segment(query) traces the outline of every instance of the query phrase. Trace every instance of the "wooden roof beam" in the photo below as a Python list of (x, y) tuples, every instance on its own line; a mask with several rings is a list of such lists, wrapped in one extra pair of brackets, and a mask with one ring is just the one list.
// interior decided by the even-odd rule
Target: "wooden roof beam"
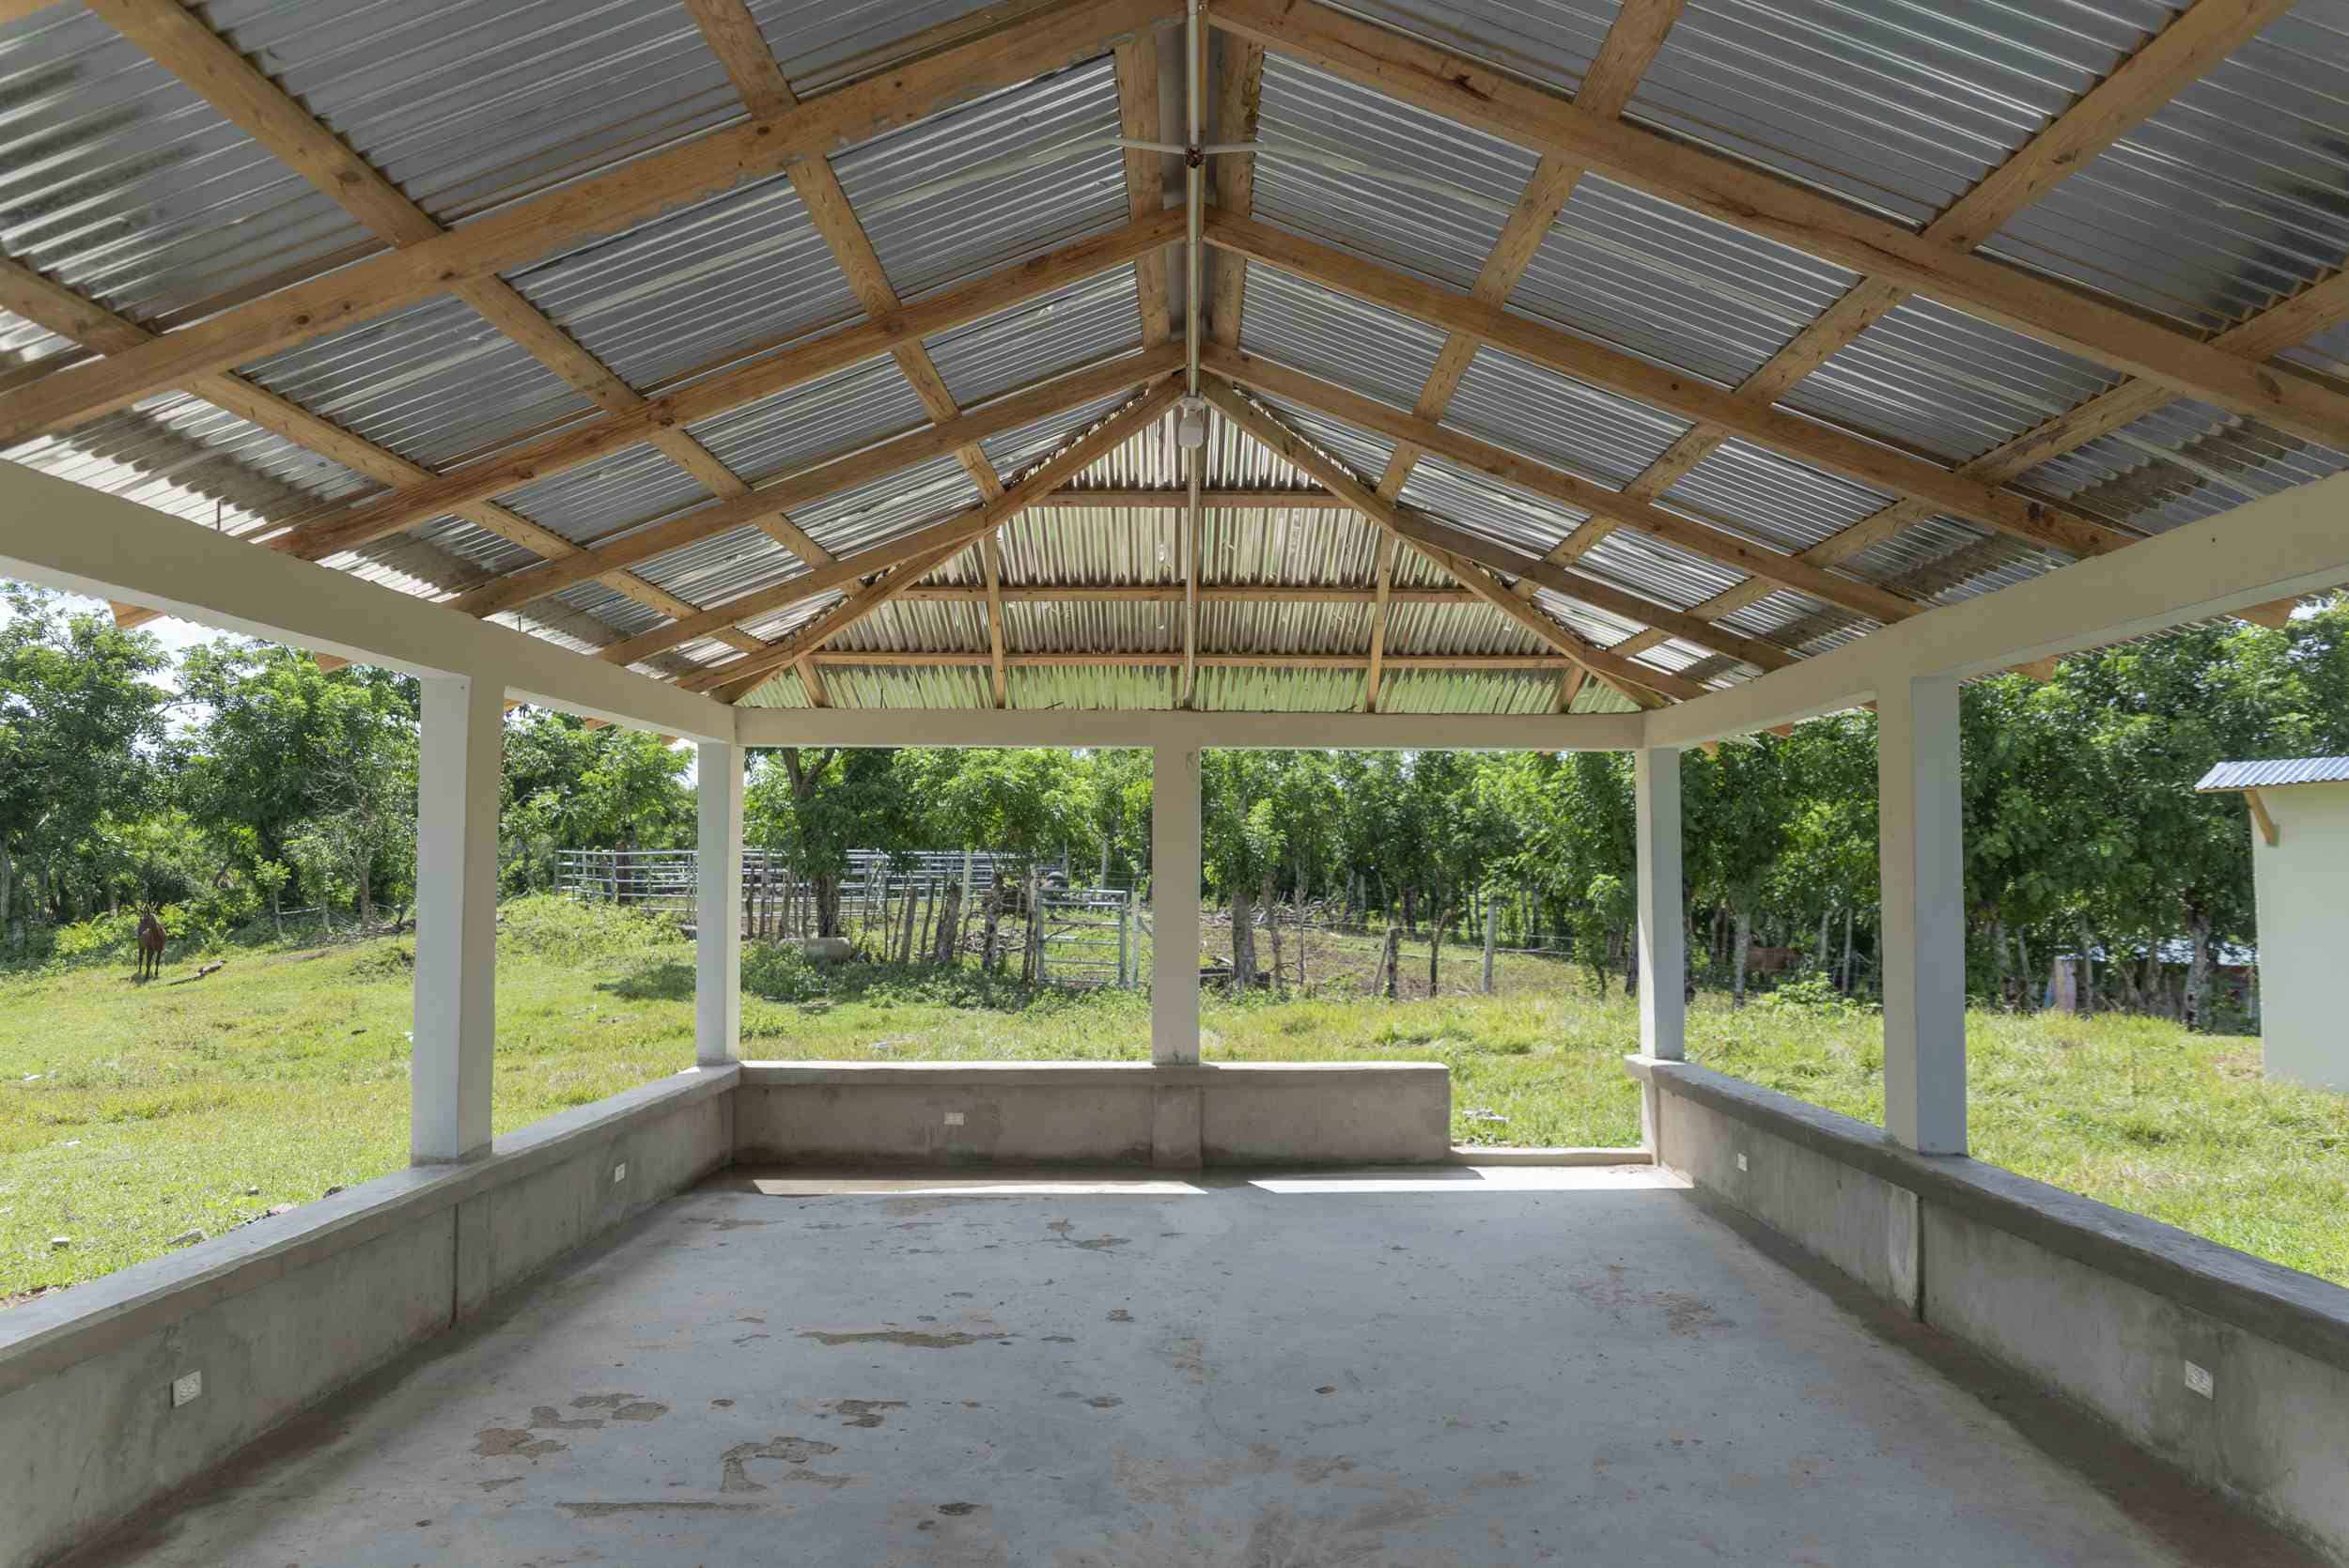
[(2092, 360), (2330, 445), (2349, 447), (2349, 396), (2289, 368), (2249, 365), (2201, 341), (2083, 291), (1966, 252), (1748, 164), (1624, 122), (1600, 117), (1485, 65), (1310, 0), (1220, 0), (1208, 16), (1215, 25), (1361, 85), (1529, 147), (1579, 160), (1608, 177), (1750, 232), (1943, 303)]
[(1173, 0), (1066, 0), (1020, 17), (991, 33), (832, 91), (778, 116), (752, 119), (508, 205), (435, 239), (347, 266), (169, 333), (133, 350), (62, 369), (0, 398), (0, 447), (79, 423), (160, 390), (400, 309), (427, 298), (538, 260), (584, 237), (615, 231), (922, 116), (992, 88), (1012, 85), (1098, 53), (1122, 38), (1180, 13)]

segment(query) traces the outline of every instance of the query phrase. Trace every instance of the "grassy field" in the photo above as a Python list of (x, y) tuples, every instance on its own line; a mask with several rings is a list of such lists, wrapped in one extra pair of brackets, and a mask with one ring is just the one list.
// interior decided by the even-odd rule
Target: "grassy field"
[[(175, 961), (158, 984), (134, 985), (126, 963), (0, 976), (0, 1300), (81, 1281), (397, 1168), (405, 1160), (411, 943), (381, 939), (346, 944), (230, 949), (222, 971), (194, 980), (194, 963)], [(2255, 1039), (2199, 1036), (2151, 1020), (1978, 1014), (1970, 1020), (1974, 1144), (1982, 1158), (2349, 1283), (2349, 1098), (2262, 1083)], [(1224, 1060), (1439, 1059), (1452, 1065), (1459, 1142), (1620, 1145), (1637, 1141), (1637, 1099), (1618, 1058), (1636, 1042), (1636, 1013), (1619, 993), (1595, 1001), (1579, 971), (1542, 958), (1503, 957), (1495, 996), (1476, 994), (1480, 955), (1446, 949), (1443, 991), (1426, 996), (1424, 943), (1405, 958), (1418, 994), (1392, 1004), (1361, 996), (1371, 943), (1316, 938), (1313, 995), (1206, 1001), (1206, 1054)], [(504, 1131), (686, 1066), (692, 1059), (691, 947), (647, 921), (536, 899), (509, 907), (501, 930), (495, 1123)], [(824, 974), (754, 949), (746, 964), (745, 1054), (770, 1059), (1141, 1059), (1147, 1055), (1147, 1001), (1133, 993), (1029, 997), (965, 971), (943, 976), (855, 965)], [(1708, 1065), (1856, 1116), (1881, 1121), (1880, 1045), (1874, 1017), (1841, 1005), (1755, 1004), (1739, 1012), (1704, 996), (1691, 1016), (1690, 1056)]]

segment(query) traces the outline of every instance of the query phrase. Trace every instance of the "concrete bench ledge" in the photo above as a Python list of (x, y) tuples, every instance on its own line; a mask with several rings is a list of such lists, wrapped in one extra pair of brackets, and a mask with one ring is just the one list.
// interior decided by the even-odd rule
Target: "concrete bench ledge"
[(1691, 1063), (1631, 1056), (1626, 1066), (1640, 1079), (1860, 1171), (1958, 1214), (2123, 1281), (2211, 1317), (2349, 1371), (2349, 1289), (1970, 1157), (1920, 1155), (1896, 1144), (1881, 1128)]
[(1026, 1085), (1093, 1087), (1120, 1083), (1159, 1087), (1204, 1087), (1237, 1084), (1246, 1087), (1324, 1086), (1353, 1078), (1430, 1080), (1447, 1076), (1448, 1070), (1441, 1063), (1215, 1063), (1165, 1066), (1147, 1062), (1066, 1062), (992, 1060), (955, 1062), (750, 1061), (739, 1064), (744, 1085), (806, 1087), (975, 1086), (992, 1088)]

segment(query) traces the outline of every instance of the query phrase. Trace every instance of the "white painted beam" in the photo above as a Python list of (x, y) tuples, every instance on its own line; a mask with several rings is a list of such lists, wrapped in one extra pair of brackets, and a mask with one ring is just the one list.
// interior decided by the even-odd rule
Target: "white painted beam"
[(464, 675), (438, 675), (423, 679), (418, 795), (415, 960), (412, 978), (412, 1163), (460, 1162), (487, 1153), (490, 1145), (499, 816), (504, 711), (501, 688)]
[(1635, 794), (1641, 1054), (1657, 1060), (1685, 1059), (1686, 964), (1680, 753), (1670, 749), (1641, 749), (1635, 754)]
[(1644, 745), (1687, 747), (1850, 706), (1880, 694), (1880, 683), (1914, 676), (1974, 676), (2349, 582), (2349, 474), (2340, 474), (2235, 508), (2219, 516), (1998, 591), (1931, 611), (1828, 653), (1704, 697), (1651, 711), (1644, 718)]
[(1958, 681), (1951, 675), (1887, 682), (1877, 693), (1882, 973), (1886, 1126), (1895, 1141), (1923, 1154), (1965, 1154), (1967, 1144), (1966, 976)]
[(696, 1063), (703, 1066), (723, 1065), (739, 1059), (744, 773), (742, 750), (731, 744), (706, 741), (699, 744), (697, 756), (698, 830), (696, 919)]
[(1200, 1060), (1201, 842), (1201, 780), (1199, 750), (1176, 745), (1159, 745), (1153, 753), (1151, 908), (1153, 935), (1152, 1058), (1159, 1065), (1196, 1063)]
[(13, 463), (0, 462), (0, 574), (98, 598), (135, 603), (208, 626), (421, 675), (471, 675), (492, 681), (514, 697), (589, 717), (699, 739), (732, 740), (734, 710), (724, 704), (373, 582), (284, 554)]
[(944, 709), (741, 708), (737, 716), (739, 743), (747, 747), (795, 746), (894, 747), (910, 745), (1085, 747), (1175, 746), (1191, 748), (1301, 749), (1633, 750), (1641, 744), (1641, 715), (1459, 715), (1454, 714)]

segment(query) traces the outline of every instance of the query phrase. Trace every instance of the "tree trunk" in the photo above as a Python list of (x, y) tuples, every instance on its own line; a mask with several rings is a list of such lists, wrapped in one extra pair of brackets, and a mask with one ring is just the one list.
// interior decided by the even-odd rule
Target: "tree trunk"
[(10, 935), (13, 866), (11, 858), (5, 835), (0, 835), (0, 943), (8, 943)]
[(1235, 991), (1243, 994), (1253, 986), (1256, 970), (1252, 924), (1253, 910), (1248, 894), (1235, 887), (1230, 896), (1229, 903), (1232, 930), (1233, 970), (1232, 985)]
[(1306, 879), (1300, 875), (1298, 885), (1295, 926), (1298, 950), (1297, 972), (1299, 988), (1302, 993), (1307, 984), (1306, 967), (1307, 927), (1306, 910), (1308, 903)]
[(1828, 967), (1828, 956), (1830, 933), (1831, 908), (1823, 908), (1815, 954), (1815, 959), (1823, 974)]
[(1847, 908), (1844, 924), (1843, 953), (1841, 970), (1841, 990), (1847, 995), (1851, 992), (1853, 972), (1855, 911)]
[(1751, 921), (1749, 913), (1741, 908), (1735, 914), (1734, 923), (1733, 982), (1733, 1007), (1741, 1009), (1746, 1001), (1748, 967), (1751, 943)]
[(374, 921), (371, 889), (371, 865), (368, 859), (363, 857), (357, 867), (360, 929), (364, 931), (371, 928)]
[(2213, 966), (2212, 940), (2213, 920), (2206, 908), (2189, 908), (2188, 918), (2191, 950), (2184, 994), (2185, 1023), (2189, 1030), (2207, 1032), (2210, 1021), (2210, 996)]
[(959, 881), (949, 878), (945, 887), (942, 906), (938, 920), (930, 956), (934, 962), (941, 964), (952, 961), (957, 955), (960, 932), (962, 891)]
[(1441, 902), (1432, 897), (1429, 904), (1428, 955), (1429, 994), (1432, 999), (1439, 992), (1439, 948), (1446, 918), (1449, 911)]
[(1637, 996), (1639, 987), (1638, 947), (1635, 926), (1619, 933), (1624, 991), (1627, 998)]
[(1280, 914), (1273, 876), (1268, 870), (1262, 878), (1261, 902), (1266, 911), (1270, 957), (1269, 972), (1273, 989), (1278, 993), (1285, 984), (1285, 965), (1280, 924)]
[(1374, 980), (1374, 991), (1383, 989), (1384, 998), (1391, 1002), (1397, 999), (1397, 974), (1402, 933), (1399, 927), (1391, 924), (1386, 931), (1382, 947), (1381, 974)]
[(992, 972), (998, 966), (1000, 927), (1003, 909), (1003, 885), (1000, 879), (990, 885), (982, 937), (982, 970)]
[(2001, 1007), (2012, 1010), (2012, 998), (2010, 994), (2006, 932), (2002, 919), (1994, 919), (1991, 925), (1994, 964), (1994, 991)]
[(1414, 890), (1411, 885), (1406, 883), (1401, 890), (1402, 905), (1402, 924), (1407, 934), (1416, 934), (1416, 914), (1413, 896)]

